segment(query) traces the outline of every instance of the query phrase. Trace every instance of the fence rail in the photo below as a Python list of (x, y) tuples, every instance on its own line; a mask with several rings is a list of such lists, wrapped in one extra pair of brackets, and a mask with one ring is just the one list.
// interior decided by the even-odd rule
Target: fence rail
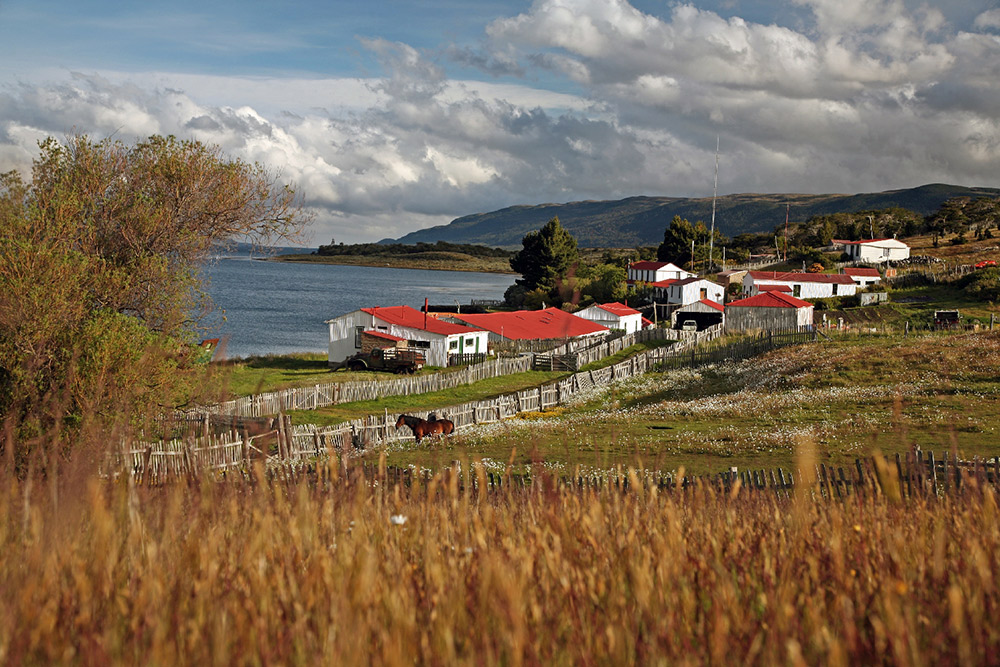
[[(351, 451), (409, 439), (413, 436), (406, 428), (396, 429), (396, 416), (384, 412), (329, 427), (306, 424), (292, 425), (287, 416), (266, 420), (214, 415), (181, 421), (202, 436), (124, 446), (112, 468), (127, 471), (140, 479), (158, 479), (166, 476), (188, 474), (201, 469), (224, 470), (245, 468), (254, 457), (293, 461), (322, 457), (332, 450)], [(555, 382), (490, 399), (410, 414), (426, 419), (432, 416), (453, 421), (457, 430), (480, 424), (494, 423), (524, 412), (538, 412), (560, 405), (582, 392), (652, 371), (711, 362), (721, 359), (745, 358), (782, 345), (815, 340), (815, 333), (765, 334), (709, 350), (695, 349), (718, 338), (719, 329), (695, 333), (672, 346), (653, 349), (602, 369), (580, 372)], [(254, 436), (247, 436), (247, 427), (251, 422), (259, 429), (269, 429)], [(221, 434), (209, 434), (209, 426), (230, 430)]]
[[(962, 460), (946, 453), (937, 460), (933, 453), (917, 450), (888, 457), (877, 454), (866, 458), (856, 458), (853, 465), (839, 466), (817, 464), (806, 474), (800, 469), (786, 471), (781, 468), (732, 470), (714, 474), (678, 476), (670, 472), (615, 469), (604, 474), (564, 475), (544, 473), (544, 477), (562, 486), (583, 490), (612, 488), (626, 492), (636, 484), (668, 490), (680, 490), (708, 487), (729, 496), (739, 487), (740, 492), (769, 492), (787, 496), (799, 487), (818, 499), (833, 500), (845, 499), (852, 496), (883, 495), (895, 498), (928, 498), (983, 488), (987, 486), (1000, 487), (1000, 458)], [(503, 473), (481, 470), (462, 471), (451, 467), (442, 474), (458, 476), (458, 486), (464, 490), (495, 492), (509, 486), (530, 486), (534, 480), (530, 473), (515, 473), (509, 470)], [(362, 462), (357, 467), (363, 480), (379, 479), (387, 484), (409, 486), (420, 476), (426, 489), (432, 473), (426, 470), (416, 472), (408, 468), (379, 468), (372, 463)]]

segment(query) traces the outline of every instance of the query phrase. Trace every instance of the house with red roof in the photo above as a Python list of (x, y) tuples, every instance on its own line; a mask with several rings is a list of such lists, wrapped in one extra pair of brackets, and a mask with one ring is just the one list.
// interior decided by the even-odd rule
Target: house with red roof
[(854, 295), (857, 290), (857, 284), (849, 275), (799, 272), (757, 271), (749, 271), (743, 281), (743, 293), (751, 296), (780, 288), (788, 288), (792, 296), (802, 299), (815, 299)]
[(672, 263), (652, 261), (638, 261), (629, 265), (627, 272), (627, 284), (634, 284), (640, 282), (652, 283), (667, 280), (688, 278), (693, 275)]
[(753, 296), (725, 304), (725, 328), (726, 332), (741, 331), (799, 331), (811, 329), (813, 325), (814, 307), (811, 303), (779, 291), (766, 291)]
[(329, 332), (328, 360), (331, 365), (339, 363), (363, 349), (366, 340), (383, 337), (387, 346), (397, 346), (402, 341), (406, 341), (406, 346), (424, 353), (430, 366), (447, 366), (451, 355), (488, 353), (489, 334), (476, 328), (443, 320), (408, 306), (363, 308), (327, 321)]
[(566, 312), (554, 307), (533, 311), (527, 310), (479, 314), (450, 314), (448, 319), (489, 332), (490, 340), (499, 342), (517, 340), (552, 340), (598, 336), (608, 333), (609, 329), (602, 325)]
[(876, 239), (853, 241), (834, 241), (834, 243), (843, 245), (845, 253), (849, 256), (852, 261), (860, 262), (877, 263), (893, 260), (902, 260), (910, 257), (910, 248), (907, 244), (896, 239), (882, 238), (884, 239)]
[(725, 287), (713, 281), (695, 276), (659, 283), (654, 283), (654, 298), (658, 301), (664, 301), (673, 308), (689, 305), (703, 299), (707, 299), (719, 303), (723, 303)]
[(846, 267), (842, 269), (842, 273), (851, 277), (858, 285), (862, 289), (881, 281), (881, 276), (877, 268), (853, 267)]
[(643, 328), (643, 317), (640, 311), (617, 302), (603, 304), (596, 304), (576, 312), (575, 315), (601, 325), (611, 330), (619, 330), (628, 333), (633, 333)]

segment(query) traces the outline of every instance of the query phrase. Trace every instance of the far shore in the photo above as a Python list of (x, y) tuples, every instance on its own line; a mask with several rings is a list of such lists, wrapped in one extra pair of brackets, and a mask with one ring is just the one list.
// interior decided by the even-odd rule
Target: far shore
[(510, 269), (507, 259), (490, 260), (481, 258), (464, 258), (457, 261), (443, 259), (439, 260), (396, 257), (362, 256), (298, 254), (285, 254), (262, 258), (266, 261), (273, 261), (378, 267), (383, 268), (473, 272), (518, 275)]

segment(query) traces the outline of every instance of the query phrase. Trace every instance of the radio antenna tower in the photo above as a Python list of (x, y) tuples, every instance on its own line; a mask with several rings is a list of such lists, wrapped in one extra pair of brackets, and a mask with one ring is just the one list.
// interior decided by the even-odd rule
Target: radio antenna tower
[(715, 158), (715, 181), (713, 193), (711, 225), (709, 244), (709, 256), (708, 271), (712, 271), (714, 267), (713, 260), (714, 231), (715, 229), (716, 203), (718, 180), (719, 156), (719, 135), (717, 135), (717, 146)]

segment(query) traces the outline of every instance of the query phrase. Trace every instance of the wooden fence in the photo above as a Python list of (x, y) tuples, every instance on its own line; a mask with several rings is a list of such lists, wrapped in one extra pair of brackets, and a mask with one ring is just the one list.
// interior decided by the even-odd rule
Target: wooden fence
[[(412, 438), (409, 428), (396, 428), (397, 415), (386, 412), (327, 427), (308, 424), (292, 425), (286, 416), (276, 420), (275, 430), (250, 438), (235, 432), (225, 435), (144, 444), (129, 447), (119, 465), (138, 477), (154, 477), (173, 474), (189, 474), (192, 470), (240, 468), (257, 455), (281, 462), (306, 460), (324, 456), (331, 450), (349, 452), (354, 449), (362, 450)], [(815, 332), (764, 334), (709, 349), (696, 349), (718, 338), (718, 329), (699, 332), (669, 347), (656, 348), (602, 369), (578, 372), (559, 381), (486, 400), (445, 407), (409, 414), (426, 419), (432, 416), (453, 421), (457, 430), (480, 424), (495, 423), (525, 412), (536, 412), (555, 407), (582, 393), (649, 372), (732, 359), (743, 359), (780, 346), (817, 340)]]
[[(624, 492), (636, 484), (670, 491), (709, 487), (718, 493), (732, 495), (737, 489), (741, 493), (768, 492), (789, 496), (804, 485), (808, 497), (830, 500), (846, 499), (855, 496), (886, 496), (894, 499), (935, 497), (992, 486), (1000, 489), (1000, 458), (961, 460), (954, 454), (937, 458), (932, 454), (917, 450), (888, 457), (879, 455), (855, 459), (853, 465), (841, 466), (818, 464), (806, 475), (800, 469), (793, 472), (779, 468), (735, 470), (712, 474), (678, 476), (672, 472), (617, 469), (603, 473), (561, 475), (547, 471), (540, 476), (542, 483), (583, 490), (620, 490)], [(458, 487), (464, 491), (496, 492), (506, 487), (527, 487), (538, 481), (528, 472), (494, 472), (480, 468), (464, 472), (457, 466), (436, 474), (458, 477)], [(361, 462), (356, 468), (361, 479), (378, 480), (388, 485), (410, 486), (418, 475), (425, 490), (434, 474), (426, 470), (417, 473), (408, 468), (380, 468), (371, 462)]]
[(419, 394), (443, 390), (495, 377), (529, 371), (532, 367), (532, 359), (528, 357), (509, 359), (497, 359), (469, 366), (464, 370), (416, 376), (403, 376), (390, 379), (364, 382), (350, 382), (330, 383), (308, 387), (298, 387), (240, 398), (213, 406), (206, 406), (188, 414), (208, 413), (254, 417), (272, 415), (291, 410), (309, 410), (341, 403), (378, 399), (390, 396)]
[(683, 332), (666, 329), (648, 329), (628, 335), (615, 334), (599, 341), (573, 341), (556, 349), (559, 355), (568, 355), (553, 364), (551, 355), (537, 367), (533, 355), (510, 358), (499, 358), (468, 366), (463, 370), (416, 376), (403, 376), (374, 381), (329, 383), (289, 389), (244, 397), (212, 406), (207, 406), (173, 416), (175, 420), (202, 421), (204, 413), (258, 418), (294, 410), (310, 410), (335, 404), (384, 398), (390, 396), (411, 395), (444, 390), (486, 379), (528, 371), (538, 367), (554, 370), (576, 370), (581, 366), (604, 358), (638, 342), (656, 339), (700, 341), (719, 335), (722, 331)]

